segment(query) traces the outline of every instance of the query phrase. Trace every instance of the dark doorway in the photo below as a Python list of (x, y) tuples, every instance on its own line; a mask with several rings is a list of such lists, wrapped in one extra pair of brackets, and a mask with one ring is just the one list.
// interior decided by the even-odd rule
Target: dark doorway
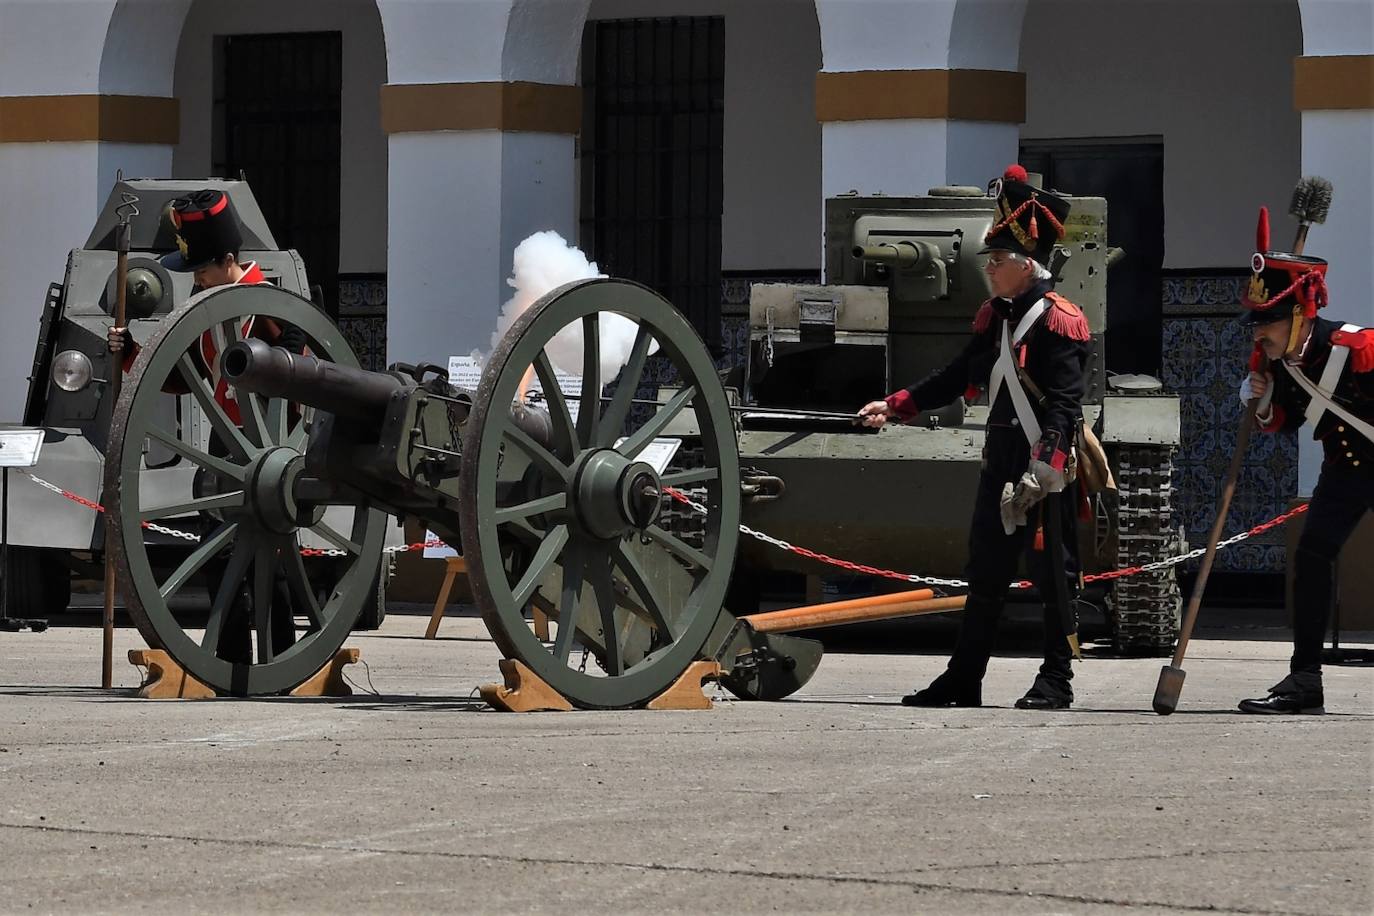
[(322, 288), (324, 310), (337, 322), (340, 227), (340, 150), (342, 35), (336, 32), (223, 36), (220, 40), (221, 79), (217, 81), (215, 99), (222, 140), (215, 164), (216, 172), (229, 178), (244, 173), (279, 245), (299, 251), (311, 283)]
[(1125, 250), (1125, 257), (1109, 270), (1107, 284), (1107, 325), (1104, 344), (1106, 368), (1112, 372), (1161, 374), (1162, 310), (1161, 272), (1164, 253), (1163, 142), (1152, 138), (1121, 140), (1023, 140), (1020, 161), (1030, 171), (1042, 173), (1045, 186), (1073, 195), (1105, 197), (1108, 203), (1108, 243)]
[(721, 257), (721, 220), (723, 205), (724, 19), (717, 17), (664, 18), (589, 22), (584, 32), (582, 59), (584, 117), (579, 150), (581, 191), (580, 245), (605, 273), (639, 281), (661, 293), (686, 315), (713, 350), (718, 350), (720, 338)]

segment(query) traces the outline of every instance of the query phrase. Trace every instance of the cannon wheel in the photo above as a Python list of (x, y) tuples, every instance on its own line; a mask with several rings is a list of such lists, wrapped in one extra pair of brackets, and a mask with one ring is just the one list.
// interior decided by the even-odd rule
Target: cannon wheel
[[(601, 279), (568, 284), (539, 299), (517, 319), (487, 361), (464, 436), (460, 510), (462, 545), (475, 598), (494, 640), (506, 657), (520, 660), (577, 707), (622, 708), (640, 706), (668, 688), (698, 655), (718, 617), (733, 565), (740, 518), (737, 445), (726, 398), (707, 350), (690, 324), (665, 300), (644, 286), (621, 280)], [(701, 435), (705, 466), (685, 471), (647, 474), (637, 458), (676, 419), (693, 420)], [(690, 545), (656, 523), (666, 488), (691, 486), (705, 489), (705, 532), (701, 548)], [(677, 370), (681, 391), (636, 424), (631, 410), (653, 344)], [(581, 333), (583, 374), (576, 422), (559, 387), (548, 347), (564, 329)], [(525, 379), (537, 376), (546, 395), (551, 424), (551, 446), (543, 447), (511, 421)], [(601, 347), (621, 331), (635, 336), (613, 396), (602, 399)], [(537, 638), (526, 616), (533, 603), (555, 618), (557, 634), (549, 643)], [(627, 648), (637, 637), (644, 651), (631, 654)], [(522, 560), (509, 562), (513, 544)], [(585, 671), (588, 652), (598, 663)]]
[[(386, 515), (353, 502), (351, 531), (340, 531), (311, 517), (301, 518), (292, 487), (302, 468), (309, 413), (298, 416), (286, 401), (239, 393), (236, 399), (243, 416), (240, 427), (221, 408), (189, 352), (207, 331), (222, 330), (227, 344), (243, 338), (243, 325), (249, 316), (293, 325), (305, 332), (312, 353), (354, 368), (358, 362), (339, 331), (309, 301), (273, 286), (219, 287), (196, 296), (163, 320), (134, 362), (114, 409), (107, 452), (104, 496), (107, 509), (117, 520), (110, 545), (129, 612), (149, 646), (163, 649), (192, 676), (225, 694), (266, 695), (291, 690), (319, 670), (340, 649), (372, 588), (379, 564)], [(172, 450), (196, 468), (198, 477), (213, 482), (208, 493), (142, 494), (141, 458), (150, 443)], [(221, 446), (206, 450), (183, 441), (158, 405), (169, 383), (188, 387)], [(317, 600), (300, 551), (297, 520), (346, 554), (338, 564), (320, 564), (337, 576), (324, 604)], [(199, 574), (221, 567), (224, 571), (210, 588), (210, 607), (203, 632), (187, 632), (169, 606)], [(193, 535), (194, 546), (170, 574), (161, 571), (151, 560), (142, 525), (148, 521)], [(236, 599), (245, 591), (251, 596), (252, 620), (251, 658), (225, 646), (225, 634), (235, 627)], [(274, 644), (272, 613), (304, 613), (308, 627), (287, 648)], [(288, 607), (272, 607), (279, 567), (292, 596)]]

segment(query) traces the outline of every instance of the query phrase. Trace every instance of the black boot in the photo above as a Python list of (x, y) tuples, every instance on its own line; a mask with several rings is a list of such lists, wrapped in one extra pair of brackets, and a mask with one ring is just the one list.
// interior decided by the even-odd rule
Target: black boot
[(1074, 698), (1071, 682), (1073, 678), (1072, 663), (1072, 652), (1064, 635), (1059, 606), (1047, 603), (1043, 609), (1044, 633), (1044, 658), (1031, 688), (1014, 705), (1019, 709), (1052, 710), (1070, 708)]
[(1244, 699), (1237, 705), (1241, 712), (1255, 714), (1324, 714), (1324, 698), (1320, 672), (1294, 672), (1270, 689), (1269, 697), (1259, 699)]
[(1036, 687), (1032, 687), (1024, 696), (1016, 701), (1014, 705), (1019, 709), (1053, 710), (1069, 708), (1072, 703), (1072, 696), (1056, 693), (1050, 693), (1040, 692)]
[(946, 671), (938, 677), (926, 688), (904, 696), (901, 702), (903, 706), (920, 707), (978, 707), (982, 706), (981, 695), (981, 682), (977, 681), (970, 682), (961, 680), (951, 671)]
[(1035, 709), (1042, 710), (1065, 709), (1071, 707), (1074, 697), (1070, 681), (1073, 673), (1068, 669), (1067, 660), (1047, 659), (1028, 692), (1014, 703), (1017, 709)]

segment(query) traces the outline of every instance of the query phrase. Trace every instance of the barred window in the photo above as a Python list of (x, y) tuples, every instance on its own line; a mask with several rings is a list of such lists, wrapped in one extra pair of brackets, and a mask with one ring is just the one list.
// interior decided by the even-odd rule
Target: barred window
[(582, 55), (584, 111), (580, 143), (581, 247), (610, 275), (636, 280), (658, 291), (684, 313), (713, 350), (720, 346), (721, 232), (723, 194), (724, 20), (718, 16), (592, 21), (585, 28)]

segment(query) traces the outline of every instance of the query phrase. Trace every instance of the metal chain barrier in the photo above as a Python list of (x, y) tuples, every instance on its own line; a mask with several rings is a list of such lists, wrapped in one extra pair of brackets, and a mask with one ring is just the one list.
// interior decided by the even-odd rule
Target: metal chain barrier
[[(918, 575), (874, 567), (845, 560), (795, 545), (740, 524), (739, 529), (741, 533), (782, 550), (835, 567), (862, 574), (943, 588), (966, 588), (969, 584), (965, 580)], [(1170, 568), (1204, 555), (1207, 551), (1205, 547), (1172, 557), (1146, 564), (1084, 576), (1084, 582), (1106, 581)], [(1218, 543), (1217, 550), (1221, 550), (1281, 525), (1307, 510), (1308, 504), (1303, 504), (1270, 520), (1239, 533)], [(25, 470), (25, 475), (40, 487), (102, 514), (104, 506), (66, 490)], [(202, 539), (200, 535), (144, 521), (142, 527), (155, 532), (196, 543)], [(400, 553), (447, 545), (436, 537), (425, 541), (385, 548), (384, 553)], [(671, 487), (665, 487), (663, 491), (704, 517), (710, 515), (707, 507), (690, 499), (687, 495)], [(301, 548), (300, 555), (311, 557), (339, 557), (347, 555), (345, 551), (335, 548)], [(1033, 584), (1026, 579), (1011, 584), (1016, 588), (1028, 588)]]
[[(27, 471), (22, 471), (35, 485), (99, 513), (103, 513), (105, 509), (102, 505), (58, 486)], [(202, 539), (200, 534), (178, 530), (144, 520), (140, 525), (145, 529), (198, 544)], [(436, 538), (420, 542), (383, 548), (383, 553), (388, 554), (400, 553), (424, 549), (428, 547), (444, 547), (449, 545)], [(307, 557), (340, 557), (347, 556), (347, 551), (335, 548), (301, 548), (300, 555)]]
[[(873, 567), (844, 560), (794, 545), (741, 524), (738, 529), (744, 534), (788, 552), (849, 571), (914, 583), (947, 588), (968, 588), (968, 582), (963, 580), (918, 575)], [(1084, 582), (1106, 581), (1170, 568), (1204, 555), (1206, 547), (1198, 548), (1181, 555), (1138, 566), (1084, 576)], [(1307, 510), (1308, 505), (1304, 504), (1218, 543), (1217, 549), (1221, 550), (1280, 525)], [(707, 507), (692, 500), (683, 493), (671, 487), (663, 488), (671, 497), (703, 515), (709, 515)], [(1027, 580), (1021, 580), (1011, 584), (1015, 588), (1029, 588), (1034, 584)]]

